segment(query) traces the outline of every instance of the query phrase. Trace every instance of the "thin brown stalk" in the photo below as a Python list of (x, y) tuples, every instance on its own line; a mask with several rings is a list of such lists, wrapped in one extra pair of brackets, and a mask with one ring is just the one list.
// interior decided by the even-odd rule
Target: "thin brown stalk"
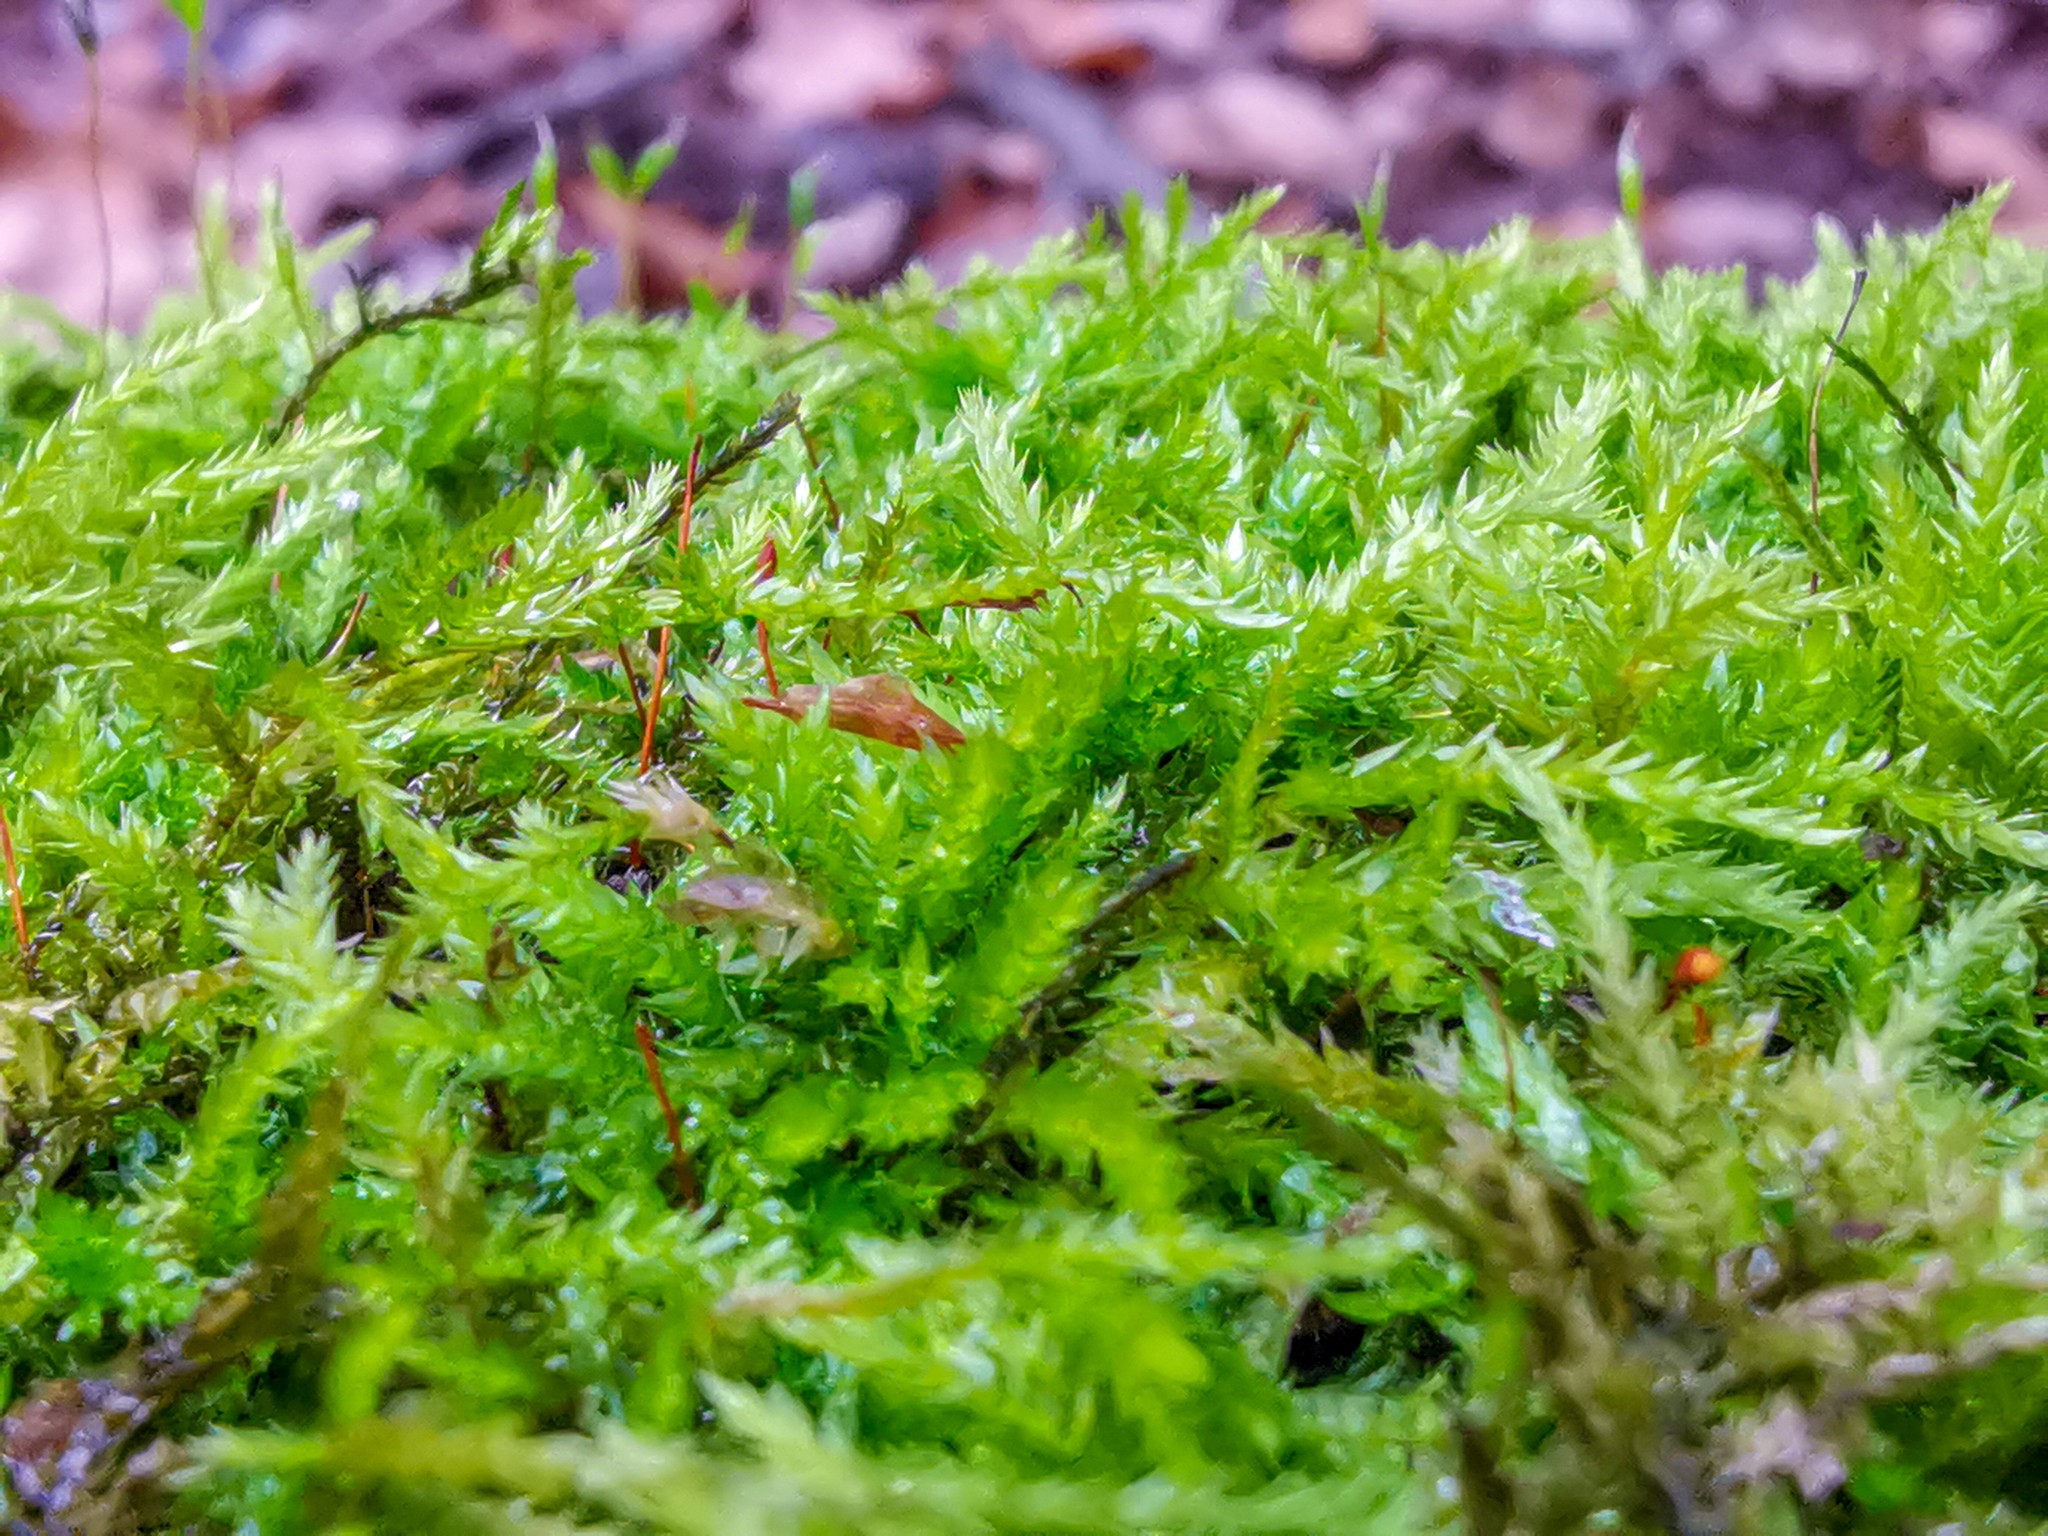
[(196, 257), (202, 287), (210, 314), (218, 317), (222, 306), (219, 282), (207, 249), (204, 198), (204, 165), (210, 125), (205, 98), (203, 27), (189, 34), (185, 84), (185, 112), (191, 143), (188, 196), (188, 207), (194, 230)]
[[(665, 625), (660, 632), (651, 687), (642, 704), (640, 685), (624, 645), (619, 645), (617, 653), (636, 703), (642, 709), (642, 735), (637, 776), (644, 778), (652, 768), (655, 735), (664, 695), (674, 627)], [(694, 502), (702, 445), (700, 438), (693, 444), (686, 469), (677, 520), (677, 551), (679, 560), (687, 550), (692, 532)], [(628, 848), (629, 863), (636, 869), (644, 867), (644, 855), (640, 840), (636, 838)]]
[(643, 309), (643, 298), (640, 255), (642, 235), (638, 203), (620, 197), (621, 229), (617, 243), (618, 300), (620, 309), (630, 317), (639, 317)]
[[(764, 449), (795, 420), (799, 407), (798, 396), (786, 394), (777, 399), (755, 423), (717, 451), (695, 472), (688, 475), (685, 484), (693, 496), (740, 467)], [(651, 539), (665, 527), (668, 515), (665, 508), (650, 524), (644, 536)], [(694, 418), (695, 407), (686, 403), (692, 398), (693, 385), (685, 382), (686, 407)]]
[(640, 713), (643, 707), (643, 697), (638, 677), (625, 645), (622, 643), (615, 648), (615, 654), (620, 664), (623, 675), (628, 684), (629, 692), (636, 714)]
[(681, 1123), (662, 1074), (653, 1033), (643, 1018), (635, 1022), (635, 1035), (648, 1077), (662, 1113), (671, 1147), (677, 1192), (683, 1203), (694, 1210), (700, 1203), (700, 1191), (694, 1167), (683, 1140)]

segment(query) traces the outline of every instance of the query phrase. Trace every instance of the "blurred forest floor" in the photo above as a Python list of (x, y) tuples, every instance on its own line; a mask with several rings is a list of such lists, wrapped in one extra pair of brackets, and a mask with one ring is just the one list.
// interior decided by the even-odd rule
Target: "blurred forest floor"
[[(950, 278), (976, 253), (1011, 261), (1035, 239), (1183, 172), (1206, 203), (1284, 181), (1276, 223), (1348, 220), (1384, 156), (1392, 166), (1390, 234), (1465, 243), (1517, 212), (1561, 234), (1600, 229), (1614, 217), (1616, 136), (1633, 112), (1650, 193), (1645, 232), (1654, 260), (1792, 274), (1805, 267), (1817, 213), (1850, 227), (1922, 225), (1990, 181), (2013, 180), (2005, 227), (2048, 239), (2048, 7), (2039, 0), (567, 0), (212, 0), (198, 112), (187, 93), (187, 36), (158, 0), (92, 0), (100, 47), (102, 176), (114, 243), (113, 317), (132, 324), (164, 288), (189, 281), (194, 142), (207, 177), (227, 180), (245, 228), (264, 182), (280, 180), (298, 233), (314, 237), (369, 218), (378, 231), (358, 265), (423, 289), (445, 274), (531, 160), (541, 119), (561, 143), (572, 237), (607, 253), (585, 277), (587, 303), (611, 299), (622, 238), (634, 240), (649, 302), (676, 306), (694, 282), (774, 308), (788, 287), (788, 183), (799, 167), (815, 167), (814, 286), (868, 289), (916, 258)], [(0, 0), (0, 283), (47, 297), (76, 320), (96, 319), (101, 285), (87, 134), (87, 68), (60, 0)], [(585, 149), (599, 140), (626, 154), (675, 127), (684, 147), (644, 210), (632, 217), (587, 172)]]

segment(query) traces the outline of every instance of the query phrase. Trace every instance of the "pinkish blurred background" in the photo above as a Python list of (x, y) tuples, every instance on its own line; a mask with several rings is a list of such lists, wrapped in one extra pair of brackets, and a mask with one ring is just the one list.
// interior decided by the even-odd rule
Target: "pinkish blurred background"
[[(404, 0), (211, 0), (196, 94), (188, 95), (188, 34), (158, 0), (0, 0), (0, 282), (46, 297), (80, 320), (96, 316), (100, 281), (87, 153), (87, 73), (73, 19), (99, 33), (104, 184), (115, 249), (114, 318), (130, 324), (191, 270), (188, 201), (196, 126), (206, 174), (227, 181), (245, 228), (266, 180), (279, 179), (302, 236), (375, 220), (367, 264), (418, 288), (445, 274), (531, 159), (538, 120), (561, 142), (571, 237), (605, 251), (585, 298), (609, 298), (621, 239), (633, 233), (650, 303), (677, 306), (695, 282), (772, 307), (787, 285), (788, 187), (801, 166), (815, 171), (814, 285), (864, 290), (916, 260), (952, 276), (976, 253), (1014, 260), (1035, 238), (1181, 173), (1215, 206), (1264, 183), (1288, 185), (1275, 222), (1347, 220), (1383, 156), (1392, 163), (1391, 234), (1464, 243), (1514, 213), (1563, 233), (1598, 229), (1614, 217), (1614, 141), (1633, 111), (1650, 192), (1645, 231), (1653, 259), (1795, 274), (1807, 261), (1816, 214), (1851, 227), (1922, 225), (1988, 182), (2012, 180), (2006, 227), (2048, 238), (2048, 6), (2037, 0)], [(635, 218), (586, 171), (585, 146), (600, 140), (626, 155), (677, 126), (683, 150)], [(727, 232), (751, 208), (750, 237), (736, 249)]]

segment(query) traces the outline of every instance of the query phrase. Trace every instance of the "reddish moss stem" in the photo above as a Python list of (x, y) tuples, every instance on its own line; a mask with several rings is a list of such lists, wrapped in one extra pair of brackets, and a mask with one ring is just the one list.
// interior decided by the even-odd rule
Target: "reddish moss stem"
[(687, 464), (678, 519), (677, 550), (679, 557), (687, 551), (692, 534), (695, 495), (701, 460), (702, 438), (698, 437), (693, 443)]
[(644, 778), (652, 767), (655, 729), (664, 695), (667, 676), (672, 629), (665, 625), (660, 635), (650, 689), (643, 714), (643, 730), (638, 772)]
[[(779, 695), (781, 691), (778, 677), (773, 663), (768, 630), (764, 619), (756, 618), (756, 644), (765, 672), (768, 689), (771, 696)], [(765, 539), (756, 561), (756, 585), (776, 577), (779, 564), (779, 553), (773, 537)]]
[(359, 593), (340, 631), (321, 658), (323, 662), (335, 660), (342, 654), (366, 606), (370, 593), (365, 589)]
[(635, 1035), (649, 1079), (663, 1115), (672, 1152), (672, 1159), (678, 1194), (684, 1204), (693, 1209), (700, 1205), (700, 1191), (694, 1167), (683, 1141), (681, 1122), (662, 1075), (653, 1032), (644, 1019), (635, 1023)]
[(19, 873), (17, 856), (10, 822), (4, 808), (0, 806), (0, 866), (4, 866), (4, 873), (13, 923), (25, 971), (34, 976), (34, 962)]
[[(660, 633), (653, 676), (643, 715), (643, 730), (638, 772), (644, 778), (652, 767), (655, 732), (664, 696), (673, 631), (671, 626), (664, 626)], [(679, 559), (687, 550), (692, 528), (696, 477), (701, 454), (701, 438), (693, 445), (685, 475), (677, 528), (677, 551)]]

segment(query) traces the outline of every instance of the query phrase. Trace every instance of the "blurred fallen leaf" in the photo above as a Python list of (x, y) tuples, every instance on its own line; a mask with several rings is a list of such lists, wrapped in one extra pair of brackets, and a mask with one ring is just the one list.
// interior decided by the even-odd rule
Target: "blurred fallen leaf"
[(1221, 180), (1284, 181), (1297, 186), (1360, 196), (1370, 185), (1373, 161), (1358, 149), (1358, 133), (1344, 106), (1319, 83), (1276, 71), (1238, 68), (1224, 71), (1191, 87), (1176, 87), (1138, 97), (1126, 122), (1134, 144), (1155, 161)]
[(928, 743), (949, 751), (960, 747), (966, 739), (962, 731), (926, 706), (903, 680), (883, 674), (869, 674), (826, 688), (813, 684), (795, 685), (771, 697), (746, 697), (742, 702), (750, 708), (773, 712), (800, 722), (827, 695), (827, 723), (833, 728), (915, 751)]
[(910, 233), (911, 209), (904, 199), (889, 191), (870, 194), (844, 209), (811, 225), (806, 233), (811, 261), (802, 276), (805, 286), (817, 289), (861, 289), (879, 280), (896, 261)]
[(931, 107), (945, 94), (949, 80), (932, 51), (940, 11), (928, 6), (856, 4), (851, 0), (810, 0), (756, 7), (752, 40), (730, 69), (730, 85), (768, 131), (783, 132), (818, 123), (914, 114)]
[(1287, 9), (1283, 31), (1284, 46), (1291, 57), (1316, 67), (1342, 69), (1362, 63), (1371, 51), (1374, 39), (1372, 9), (1367, 0), (1292, 0)]
[(1211, 56), (1228, 31), (1228, 8), (1214, 0), (1006, 0), (998, 11), (1014, 44), (1032, 63), (1065, 73), (1112, 79), (1124, 78), (1161, 58), (1183, 63)]
[(1504, 161), (1547, 172), (1565, 169), (1596, 151), (1603, 90), (1589, 73), (1565, 60), (1533, 59), (1519, 64), (1501, 90), (1491, 93), (1491, 105), (1478, 126), (1485, 145)]
[(780, 258), (760, 250), (729, 250), (726, 236), (676, 207), (656, 201), (632, 208), (591, 180), (579, 178), (565, 184), (562, 194), (565, 206), (607, 244), (617, 246), (630, 242), (635, 246), (649, 308), (677, 307), (686, 302), (691, 284), (701, 283), (723, 302), (763, 287), (780, 266)]
[(1951, 191), (1971, 191), (2001, 180), (2010, 180), (2013, 188), (2001, 212), (2001, 227), (2014, 233), (2048, 226), (2048, 154), (2041, 151), (2032, 133), (1964, 110), (1942, 108), (1929, 111), (1924, 120), (1927, 172)]

